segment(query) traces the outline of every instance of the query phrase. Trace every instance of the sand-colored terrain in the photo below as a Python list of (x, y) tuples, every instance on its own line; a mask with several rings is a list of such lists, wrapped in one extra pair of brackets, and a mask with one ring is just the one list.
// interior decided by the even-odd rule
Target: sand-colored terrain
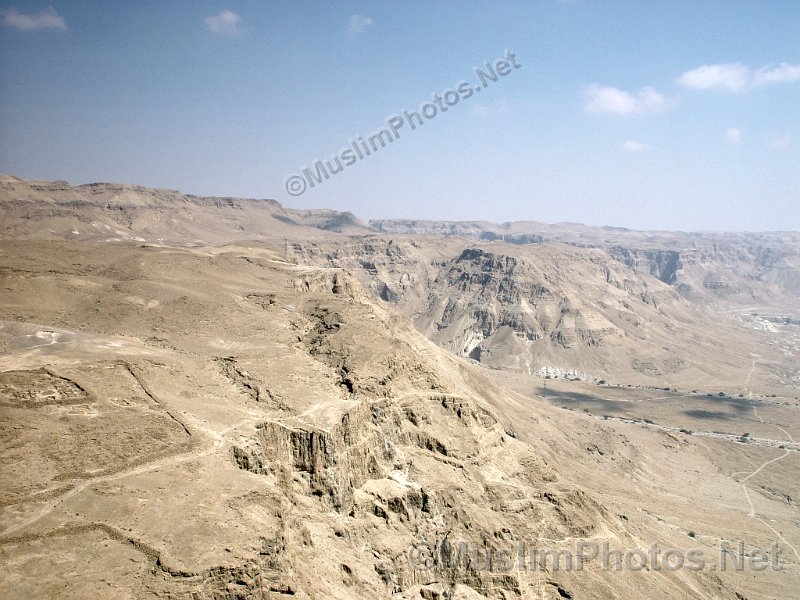
[[(171, 192), (108, 184), (77, 187), (5, 177), (0, 198), (0, 386), (2, 491), (0, 495), (0, 595), (5, 598), (612, 598), (795, 598), (800, 587), (800, 406), (797, 234), (746, 236), (659, 234), (533, 224), (447, 228), (440, 224), (369, 223), (327, 211), (287, 211), (274, 202), (194, 198)], [(661, 562), (605, 569), (600, 554), (577, 565), (529, 562), (536, 551), (602, 547), (612, 550), (702, 555), (703, 568), (665, 568)], [(747, 558), (741, 570), (720, 563), (720, 547), (738, 544)], [(438, 553), (447, 541), (468, 549), (455, 563)]]

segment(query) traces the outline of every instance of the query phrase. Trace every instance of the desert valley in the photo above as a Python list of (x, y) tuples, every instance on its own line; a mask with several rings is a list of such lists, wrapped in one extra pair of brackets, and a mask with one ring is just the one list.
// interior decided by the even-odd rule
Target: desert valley
[(570, 224), (363, 220), (347, 212), (287, 209), (276, 201), (197, 196), (133, 185), (31, 181), (8, 175), (0, 179), (0, 408), (2, 412), (1, 594), (3, 598), (448, 599), (665, 598), (794, 599), (800, 583), (800, 234), (641, 231)]

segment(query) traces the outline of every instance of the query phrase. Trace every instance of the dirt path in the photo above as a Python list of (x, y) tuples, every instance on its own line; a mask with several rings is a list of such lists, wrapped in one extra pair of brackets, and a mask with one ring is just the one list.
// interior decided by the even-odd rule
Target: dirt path
[[(784, 543), (787, 547), (791, 549), (798, 560), (800, 560), (800, 552), (790, 543), (774, 528), (764, 519), (757, 515), (747, 484), (749, 480), (757, 475), (764, 469), (769, 466), (782, 460), (791, 453), (791, 450), (786, 449), (783, 454), (777, 457), (766, 461), (750, 473), (744, 478), (740, 482), (744, 496), (749, 507), (748, 517), (755, 518), (775, 534), (774, 535)], [(751, 368), (744, 382), (744, 387), (748, 394), (748, 399), (752, 401), (753, 393), (748, 387), (751, 378), (756, 367), (756, 362), (759, 356), (758, 354), (752, 353), (753, 359)], [(772, 425), (778, 429), (787, 437), (790, 442), (795, 443), (792, 437), (783, 427), (776, 425)], [(764, 419), (758, 414), (756, 403), (753, 403), (753, 411), (755, 415), (761, 423), (765, 423)]]

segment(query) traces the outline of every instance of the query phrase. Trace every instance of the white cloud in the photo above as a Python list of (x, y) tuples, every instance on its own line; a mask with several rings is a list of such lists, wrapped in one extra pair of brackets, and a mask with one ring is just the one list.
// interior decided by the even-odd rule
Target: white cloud
[(347, 28), (351, 33), (363, 33), (368, 28), (374, 26), (374, 22), (371, 17), (355, 14), (350, 17)]
[(726, 137), (729, 142), (733, 144), (737, 144), (741, 141), (742, 133), (740, 129), (736, 128), (728, 128), (726, 131)]
[(704, 89), (721, 88), (736, 91), (742, 89), (747, 85), (749, 78), (749, 71), (747, 67), (738, 63), (731, 64), (704, 65), (686, 72), (681, 75), (678, 81), (683, 86), (695, 89)]
[(588, 98), (584, 109), (588, 112), (623, 114), (632, 114), (652, 112), (657, 112), (666, 109), (669, 104), (663, 95), (651, 87), (645, 87), (636, 94), (612, 87), (602, 86), (592, 84), (585, 89), (584, 94)]
[(34, 15), (23, 14), (12, 8), (0, 12), (3, 16), (3, 25), (21, 30), (32, 31), (44, 29), (54, 29), (64, 31), (68, 30), (64, 17), (58, 15), (55, 9), (51, 7), (41, 11)]
[(216, 33), (227, 35), (235, 35), (241, 32), (240, 25), (240, 16), (234, 12), (226, 9), (215, 15), (209, 16), (204, 19), (205, 24), (209, 31)]
[(754, 85), (763, 85), (773, 83), (779, 83), (790, 82), (800, 80), (800, 65), (794, 65), (784, 62), (779, 65), (774, 67), (770, 66), (766, 66), (762, 67), (755, 72), (752, 83)]
[(800, 65), (794, 65), (784, 62), (779, 65), (765, 65), (754, 72), (748, 67), (739, 63), (704, 65), (685, 72), (678, 78), (678, 83), (689, 88), (703, 90), (717, 88), (736, 92), (751, 87), (777, 83), (782, 83), (800, 80)]
[(626, 141), (623, 145), (624, 149), (630, 152), (637, 153), (641, 152), (647, 149), (647, 145), (643, 143), (634, 141)]

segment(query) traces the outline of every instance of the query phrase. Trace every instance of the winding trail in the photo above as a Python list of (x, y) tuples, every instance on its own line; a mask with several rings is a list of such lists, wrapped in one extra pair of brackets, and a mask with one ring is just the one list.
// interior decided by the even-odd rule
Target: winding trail
[[(748, 480), (756, 475), (769, 465), (779, 461), (786, 457), (791, 452), (787, 449), (784, 454), (780, 456), (770, 460), (764, 463), (746, 477), (739, 482), (743, 484)], [(754, 516), (753, 514), (748, 516)]]
[[(777, 457), (766, 461), (738, 482), (742, 485), (742, 490), (749, 507), (748, 517), (755, 518), (765, 526), (792, 551), (797, 559), (800, 560), (800, 553), (796, 547), (786, 540), (784, 536), (774, 528), (764, 519), (757, 515), (747, 484), (749, 480), (757, 475), (765, 468), (782, 460), (792, 452), (786, 448), (783, 454)], [(752, 406), (755, 417), (762, 423), (765, 423), (764, 419), (758, 413), (756, 404), (753, 400), (753, 393), (748, 386), (756, 367), (756, 362), (759, 357), (759, 354), (751, 353), (753, 358), (751, 368), (745, 379), (743, 387), (748, 392), (748, 399), (752, 402)], [(791, 435), (782, 427), (777, 425), (772, 425), (778, 429), (793, 443), (795, 442)]]
[[(743, 386), (747, 393), (747, 397), (752, 407), (754, 416), (760, 423), (776, 428), (782, 433), (782, 437), (772, 438), (748, 436), (748, 440), (750, 444), (762, 447), (770, 447), (783, 450), (782, 455), (766, 460), (752, 471), (743, 471), (732, 473), (731, 477), (741, 485), (743, 495), (749, 509), (746, 516), (756, 519), (774, 534), (775, 538), (789, 548), (800, 563), (800, 551), (792, 544), (766, 520), (758, 515), (753, 502), (751, 492), (756, 490), (748, 487), (748, 482), (761, 473), (764, 469), (781, 461), (794, 452), (800, 451), (800, 445), (785, 428), (774, 423), (767, 423), (758, 412), (758, 402), (753, 399), (753, 393), (748, 387), (756, 368), (759, 355), (751, 352), (752, 360), (751, 368), (746, 377)], [(609, 419), (626, 423), (635, 424), (649, 428), (670, 432), (685, 432), (685, 430), (632, 418), (606, 415), (590, 415), (598, 419)], [(710, 437), (733, 442), (741, 441), (741, 435), (737, 434), (706, 431), (695, 431), (691, 434), (698, 437)], [(551, 396), (544, 392), (541, 397), (558, 398), (558, 394)], [(738, 478), (745, 475), (742, 479)]]

